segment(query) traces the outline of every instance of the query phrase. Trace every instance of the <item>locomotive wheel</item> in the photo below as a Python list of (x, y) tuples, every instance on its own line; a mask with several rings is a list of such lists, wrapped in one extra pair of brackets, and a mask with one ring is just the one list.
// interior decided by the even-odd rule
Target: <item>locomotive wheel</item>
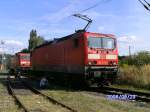
[(104, 80), (97, 84), (98, 87), (110, 86), (111, 84), (111, 82), (109, 81)]
[(93, 80), (86, 80), (85, 84), (88, 88), (89, 87), (93, 84), (92, 81)]

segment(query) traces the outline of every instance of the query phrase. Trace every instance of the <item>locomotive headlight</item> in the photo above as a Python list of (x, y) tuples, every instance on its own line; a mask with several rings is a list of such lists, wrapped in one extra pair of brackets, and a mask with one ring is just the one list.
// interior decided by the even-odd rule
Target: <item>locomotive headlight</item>
[(27, 62), (25, 61), (21, 61), (21, 64), (27, 64)]
[(26, 64), (30, 64), (30, 62), (26, 61), (21, 61), (21, 63), (19, 63), (25, 65)]
[(89, 65), (93, 64), (91, 63), (93, 62), (88, 62)]
[(113, 65), (116, 65), (118, 63), (114, 62), (113, 61)]

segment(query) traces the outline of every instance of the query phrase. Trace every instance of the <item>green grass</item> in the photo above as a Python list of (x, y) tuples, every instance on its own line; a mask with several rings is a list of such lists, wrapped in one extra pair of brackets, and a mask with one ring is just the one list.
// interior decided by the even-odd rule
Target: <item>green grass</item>
[(19, 110), (18, 108), (15, 104), (14, 100), (8, 93), (6, 88), (1, 82), (0, 80), (0, 112), (21, 112), (20, 108)]
[(35, 111), (51, 112), (69, 112), (67, 109), (63, 108), (58, 105), (53, 104), (51, 103), (47, 100), (41, 96), (37, 95), (17, 95), (17, 96), (20, 100), (25, 106), (29, 111), (33, 111), (37, 112)]
[[(50, 84), (49, 87), (49, 89), (41, 90), (44, 94), (46, 94), (51, 97), (60, 102), (80, 112), (149, 112), (150, 110), (150, 105), (148, 104), (136, 102), (119, 101), (113, 100), (108, 100), (105, 95), (96, 96), (94, 95), (89, 94), (89, 92), (73, 90), (66, 87), (62, 87), (52, 84)], [(36, 84), (33, 83), (35, 82), (30, 80), (28, 83), (30, 83), (30, 85), (35, 85), (36, 88)]]
[(105, 97), (101, 96), (96, 96), (86, 93), (88, 92), (78, 91), (74, 92), (62, 90), (44, 90), (46, 91), (42, 91), (46, 94), (67, 105), (75, 109), (80, 112), (149, 112), (150, 110), (150, 106), (147, 107), (143, 105), (143, 107), (139, 106), (137, 106), (141, 104), (135, 103), (134, 103), (123, 101), (109, 100)]

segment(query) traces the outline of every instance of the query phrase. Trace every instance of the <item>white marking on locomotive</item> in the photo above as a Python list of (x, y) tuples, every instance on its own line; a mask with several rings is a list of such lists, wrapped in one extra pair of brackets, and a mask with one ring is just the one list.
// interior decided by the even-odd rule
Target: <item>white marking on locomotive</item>
[(21, 60), (21, 64), (30, 64), (30, 62), (22, 61)]
[(106, 55), (106, 59), (117, 59), (117, 55)]
[(88, 59), (100, 59), (100, 55), (98, 54), (88, 54)]

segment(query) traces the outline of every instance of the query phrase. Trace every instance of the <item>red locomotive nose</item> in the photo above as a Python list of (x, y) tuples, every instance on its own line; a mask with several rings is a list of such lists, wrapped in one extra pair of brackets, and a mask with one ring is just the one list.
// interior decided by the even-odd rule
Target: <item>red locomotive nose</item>
[(30, 66), (30, 61), (23, 60), (25, 61), (20, 61), (20, 64), (24, 66)]
[(117, 49), (116, 42), (115, 38), (111, 37), (111, 35), (102, 35), (88, 34), (87, 39), (87, 58), (88, 62), (87, 60), (87, 65), (95, 65), (99, 66), (103, 65), (107, 66), (108, 65), (117, 65), (118, 63), (118, 54)]

